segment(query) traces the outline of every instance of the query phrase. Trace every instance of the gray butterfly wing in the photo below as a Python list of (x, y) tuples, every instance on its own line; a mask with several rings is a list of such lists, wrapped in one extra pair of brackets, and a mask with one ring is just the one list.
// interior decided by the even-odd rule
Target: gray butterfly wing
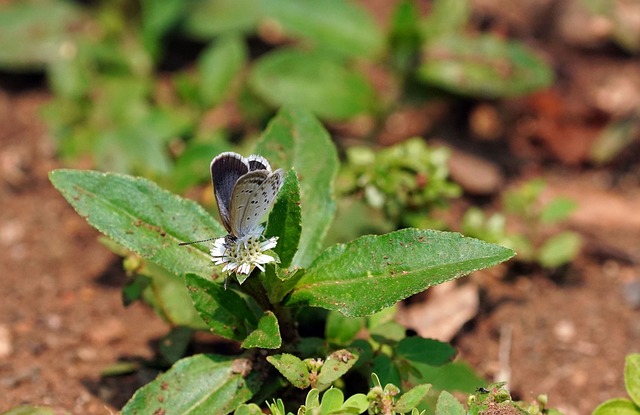
[(247, 163), (248, 161), (250, 171), (263, 170), (267, 170), (270, 174), (271, 170), (271, 167), (268, 161), (263, 157), (259, 155), (253, 155), (247, 156)]
[(239, 179), (249, 172), (249, 164), (247, 160), (239, 154), (232, 152), (224, 152), (213, 159), (210, 166), (213, 188), (218, 208), (218, 211), (223, 225), (228, 233), (233, 233), (230, 207), (235, 186)]
[(232, 196), (230, 208), (231, 227), (234, 235), (238, 237), (242, 237), (257, 231), (264, 216), (271, 208), (283, 183), (283, 171), (279, 169), (270, 174), (267, 170), (259, 170), (250, 172), (241, 177), (236, 184)]

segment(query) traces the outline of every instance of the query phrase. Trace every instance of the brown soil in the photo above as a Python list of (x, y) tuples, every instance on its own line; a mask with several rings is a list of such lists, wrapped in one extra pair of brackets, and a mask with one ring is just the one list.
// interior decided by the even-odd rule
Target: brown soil
[[(633, 297), (640, 279), (640, 174), (636, 159), (627, 160), (623, 175), (613, 167), (609, 170), (583, 167), (580, 148), (567, 159), (563, 158), (570, 135), (594, 130), (593, 117), (558, 119), (566, 107), (582, 116), (580, 102), (586, 98), (582, 87), (607, 72), (630, 71), (631, 61), (620, 55), (594, 68), (590, 54), (557, 59), (572, 76), (552, 94), (514, 105), (525, 105), (538, 117), (537, 136), (542, 142), (542, 150), (520, 136), (520, 155), (540, 156), (527, 166), (529, 173), (542, 173), (550, 185), (549, 194), (568, 194), (581, 204), (569, 225), (586, 236), (586, 246), (579, 258), (562, 272), (552, 275), (533, 268), (514, 267), (507, 276), (498, 277), (489, 272), (471, 276), (470, 281), (480, 287), (482, 297), (480, 314), (453, 340), (462, 358), (487, 377), (510, 378), (510, 388), (518, 398), (531, 400), (541, 393), (548, 393), (551, 406), (559, 408), (569, 415), (586, 414), (605, 399), (625, 395), (622, 375), (625, 355), (640, 351), (640, 321)], [(166, 333), (166, 325), (147, 308), (139, 304), (124, 308), (119, 293), (124, 279), (119, 260), (97, 241), (98, 233), (88, 226), (50, 185), (46, 173), (61, 164), (55, 158), (53, 142), (38, 117), (38, 107), (48, 99), (47, 93), (37, 88), (17, 92), (0, 91), (0, 260), (2, 277), (0, 311), (0, 412), (22, 403), (49, 405), (79, 414), (103, 414), (116, 412), (139, 386), (147, 382), (154, 373), (143, 370), (125, 377), (103, 378), (100, 371), (120, 360), (152, 359), (158, 339)], [(636, 60), (633, 80), (638, 80)]]

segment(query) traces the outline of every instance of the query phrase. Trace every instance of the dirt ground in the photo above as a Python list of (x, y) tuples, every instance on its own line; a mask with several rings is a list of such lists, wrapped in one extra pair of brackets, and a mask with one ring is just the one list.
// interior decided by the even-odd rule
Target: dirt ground
[[(553, 90), (507, 104), (528, 110), (527, 125), (518, 124), (512, 149), (530, 160), (517, 174), (506, 178), (508, 185), (540, 173), (549, 183), (548, 197), (567, 194), (580, 204), (568, 224), (585, 238), (584, 249), (577, 260), (561, 272), (551, 275), (535, 268), (513, 267), (507, 274), (487, 272), (474, 274), (466, 282), (477, 285), (481, 298), (479, 313), (453, 338), (460, 357), (488, 378), (510, 379), (509, 386), (517, 398), (530, 400), (545, 392), (551, 405), (569, 415), (588, 414), (600, 401), (624, 395), (623, 368), (625, 355), (640, 351), (640, 188), (639, 146), (637, 140), (619, 162), (598, 169), (584, 161), (584, 147), (601, 128), (606, 97), (598, 86), (624, 78), (631, 81), (631, 102), (640, 95), (640, 67), (637, 61), (618, 51), (596, 56), (590, 51), (572, 55), (569, 49), (548, 46), (556, 68), (563, 75)], [(11, 82), (4, 79), (0, 91), (0, 302), (0, 412), (22, 403), (48, 405), (78, 414), (115, 414), (136, 389), (156, 375), (150, 369), (120, 377), (101, 377), (101, 371), (120, 360), (152, 359), (158, 339), (166, 333), (166, 325), (149, 309), (139, 304), (124, 308), (119, 294), (124, 277), (119, 260), (97, 241), (98, 233), (88, 226), (50, 185), (46, 173), (62, 165), (56, 160), (54, 145), (38, 115), (39, 106), (50, 98), (42, 82), (15, 90), (5, 87)], [(535, 128), (536, 142), (530, 141), (530, 128)], [(516, 26), (507, 14), (500, 20)], [(598, 98), (601, 106), (592, 114)]]

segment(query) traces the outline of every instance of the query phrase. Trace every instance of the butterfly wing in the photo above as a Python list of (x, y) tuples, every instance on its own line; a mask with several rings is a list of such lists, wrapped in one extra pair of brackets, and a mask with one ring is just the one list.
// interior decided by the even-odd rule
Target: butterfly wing
[(232, 152), (224, 152), (213, 159), (210, 166), (213, 188), (218, 208), (218, 211), (223, 225), (228, 233), (233, 233), (232, 225), (231, 210), (232, 195), (235, 187), (238, 180), (249, 172), (249, 164), (247, 160), (239, 154)]
[(263, 157), (259, 155), (250, 155), (247, 159), (249, 166), (250, 171), (263, 170), (267, 170), (270, 174), (271, 170), (271, 167), (268, 161)]
[(258, 170), (247, 173), (238, 180), (233, 191), (230, 209), (230, 214), (232, 233), (238, 237), (242, 237), (246, 235), (255, 233), (259, 226), (264, 215), (270, 210), (283, 183), (283, 171), (279, 169), (271, 173), (266, 170)]

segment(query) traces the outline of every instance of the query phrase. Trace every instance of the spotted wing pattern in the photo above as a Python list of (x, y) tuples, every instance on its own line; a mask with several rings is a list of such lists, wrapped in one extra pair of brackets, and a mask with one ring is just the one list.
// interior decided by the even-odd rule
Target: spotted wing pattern
[(231, 233), (237, 237), (242, 237), (256, 232), (259, 228), (262, 219), (266, 213), (270, 210), (283, 183), (283, 171), (279, 169), (271, 173), (267, 169), (252, 171), (240, 177), (236, 183), (231, 197), (230, 214)]

